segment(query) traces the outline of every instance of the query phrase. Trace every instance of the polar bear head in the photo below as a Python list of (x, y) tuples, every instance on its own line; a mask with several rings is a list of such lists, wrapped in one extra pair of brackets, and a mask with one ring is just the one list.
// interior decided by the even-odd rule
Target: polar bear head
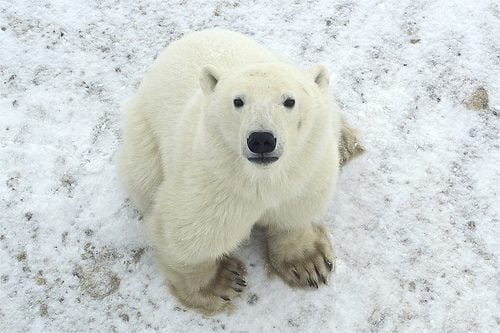
[(283, 63), (258, 63), (233, 71), (229, 70), (223, 71), (211, 65), (206, 66), (201, 70), (200, 85), (205, 96), (204, 103), (205, 123), (213, 138), (218, 140), (216, 147), (227, 149), (240, 158), (241, 162), (248, 168), (259, 169), (269, 169), (293, 163), (300, 163), (324, 151), (324, 147), (327, 137), (331, 133), (332, 121), (328, 89), (329, 75), (324, 66), (316, 65), (304, 72), (291, 65)]

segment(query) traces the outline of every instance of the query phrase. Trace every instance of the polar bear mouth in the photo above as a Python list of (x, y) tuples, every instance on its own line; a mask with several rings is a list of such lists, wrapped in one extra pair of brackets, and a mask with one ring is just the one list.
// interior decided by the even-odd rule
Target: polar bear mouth
[(248, 160), (253, 163), (258, 164), (265, 165), (270, 164), (278, 160), (279, 158), (280, 157), (272, 156), (267, 156), (264, 154), (259, 154), (261, 155), (248, 157)]

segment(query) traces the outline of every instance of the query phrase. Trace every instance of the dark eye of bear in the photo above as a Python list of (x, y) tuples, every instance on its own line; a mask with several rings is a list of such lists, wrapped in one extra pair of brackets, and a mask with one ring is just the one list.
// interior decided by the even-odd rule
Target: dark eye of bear
[(241, 98), (237, 98), (233, 100), (233, 103), (235, 107), (239, 107), (238, 108), (243, 106), (244, 104), (243, 100)]
[(284, 102), (283, 105), (288, 108), (292, 108), (295, 104), (295, 100), (291, 98), (287, 98)]

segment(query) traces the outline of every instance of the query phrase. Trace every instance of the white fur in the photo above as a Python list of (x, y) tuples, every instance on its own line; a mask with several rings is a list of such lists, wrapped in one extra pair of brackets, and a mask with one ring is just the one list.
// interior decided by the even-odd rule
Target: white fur
[[(311, 221), (324, 213), (334, 192), (339, 164), (338, 147), (340, 124), (338, 110), (328, 91), (328, 74), (323, 66), (317, 65), (309, 70), (303, 71), (275, 56), (251, 39), (240, 34), (218, 29), (213, 29), (190, 34), (171, 44), (161, 53), (142, 83), (128, 111), (124, 131), (124, 142), (119, 154), (118, 165), (119, 173), (132, 200), (145, 216), (145, 224), (171, 286), (176, 287), (174, 275), (183, 273), (183, 268), (213, 262), (236, 249), (239, 243), (249, 236), (252, 227), (257, 223), (277, 230), (298, 231), (311, 228)], [(246, 140), (251, 131), (272, 130), (278, 141), (278, 149), (282, 154), (278, 161), (266, 166), (255, 165), (247, 160)], [(285, 108), (282, 104), (287, 95), (293, 97), (297, 104), (291, 109)], [(235, 96), (244, 96), (245, 107), (238, 109), (233, 106)]]

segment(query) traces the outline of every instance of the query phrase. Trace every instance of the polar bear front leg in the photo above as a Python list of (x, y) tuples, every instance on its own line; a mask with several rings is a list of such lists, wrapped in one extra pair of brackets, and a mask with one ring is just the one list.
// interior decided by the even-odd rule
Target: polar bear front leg
[(219, 312), (226, 311), (230, 311), (234, 309), (234, 301), (247, 286), (245, 279), (246, 272), (244, 264), (237, 258), (230, 256), (226, 256), (218, 260), (194, 265), (187, 265), (174, 267), (160, 258), (161, 267), (165, 274), (171, 291), (184, 306), (193, 308), (206, 315), (212, 315)]
[(293, 287), (310, 287), (317, 288), (321, 283), (328, 284), (329, 277), (335, 266), (335, 257), (330, 239), (325, 227), (321, 225), (311, 224), (303, 228), (291, 229), (282, 229), (272, 226), (268, 227), (267, 232), (268, 259), (270, 264), (276, 273), (288, 284)]
[[(148, 237), (151, 241), (155, 250), (155, 256), (160, 267), (172, 292), (183, 305), (197, 310), (208, 316), (219, 312), (232, 310), (237, 297), (243, 292), (246, 286), (245, 277), (246, 272), (244, 264), (238, 259), (231, 255), (237, 248), (240, 242), (249, 236), (251, 229), (251, 224), (240, 220), (235, 224), (236, 218), (225, 218), (221, 214), (227, 213), (227, 208), (220, 205), (206, 206), (201, 209), (180, 206), (184, 201), (191, 205), (197, 200), (172, 200), (177, 197), (175, 192), (165, 192), (162, 184), (152, 211), (144, 217), (144, 221)], [(196, 219), (196, 214), (203, 217)], [(166, 194), (162, 198), (161, 193)]]

